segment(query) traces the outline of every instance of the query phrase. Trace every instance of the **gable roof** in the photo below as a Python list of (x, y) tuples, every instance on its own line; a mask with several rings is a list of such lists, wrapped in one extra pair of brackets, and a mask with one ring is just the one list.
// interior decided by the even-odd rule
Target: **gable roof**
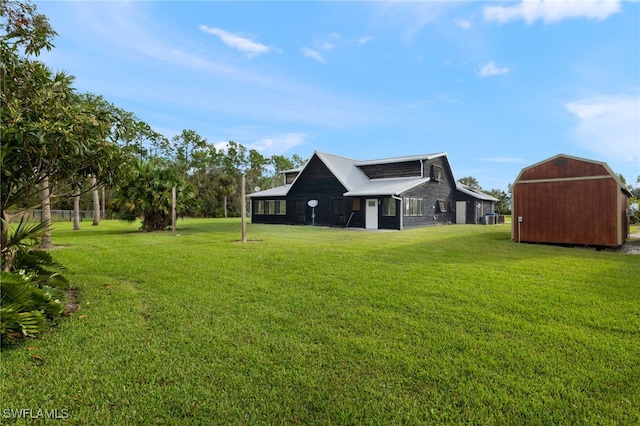
[[(429, 160), (440, 157), (446, 157), (446, 153), (442, 153), (397, 157), (361, 161), (318, 151), (314, 151), (313, 156), (317, 156), (344, 187), (346, 191), (343, 196), (378, 196), (383, 195), (396, 196), (425, 182), (429, 181), (430, 177), (414, 177), (374, 179), (370, 180), (358, 166), (385, 164), (424, 160)], [(300, 171), (293, 183), (249, 194), (248, 197), (285, 197), (309, 163), (308, 161), (302, 168), (288, 171), (289, 172)]]
[(551, 157), (524, 168), (520, 172), (514, 182), (513, 187), (520, 181), (522, 176), (526, 171), (537, 167), (541, 165), (555, 160), (559, 158), (565, 158), (573, 160), (595, 164), (600, 166), (604, 168), (607, 172), (615, 181), (622, 191), (629, 196), (633, 196), (629, 190), (626, 186), (620, 179), (618, 175), (614, 173), (607, 163), (595, 160), (588, 159), (564, 154), (558, 154)]
[(334, 155), (317, 151), (313, 152), (326, 166), (345, 188), (349, 191), (368, 182), (368, 178), (356, 167), (354, 167), (357, 161), (349, 158)]

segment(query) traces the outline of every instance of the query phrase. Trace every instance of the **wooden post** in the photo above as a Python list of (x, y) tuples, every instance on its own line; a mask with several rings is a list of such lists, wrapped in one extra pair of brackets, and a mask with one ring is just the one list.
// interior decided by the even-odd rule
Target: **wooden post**
[(175, 236), (176, 234), (176, 189), (175, 185), (172, 189), (172, 235)]
[(245, 180), (245, 176), (243, 173), (241, 180), (241, 207), (242, 229), (242, 243), (246, 243), (247, 240), (246, 235), (246, 195)]

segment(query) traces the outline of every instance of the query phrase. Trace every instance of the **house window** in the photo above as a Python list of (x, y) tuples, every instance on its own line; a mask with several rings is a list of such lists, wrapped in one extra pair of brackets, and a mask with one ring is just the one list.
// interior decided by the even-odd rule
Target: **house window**
[(396, 216), (396, 204), (395, 199), (394, 199), (390, 197), (388, 198), (383, 198), (382, 201), (382, 215), (385, 216)]
[(361, 207), (360, 206), (360, 202), (361, 202), (360, 198), (354, 198), (353, 200), (352, 207), (352, 211), (359, 211)]
[(439, 211), (442, 212), (446, 212), (447, 210), (446, 201), (442, 200), (438, 200), (437, 202), (439, 207)]
[(270, 215), (274, 215), (275, 213), (275, 200), (265, 200), (265, 214)]
[(405, 206), (404, 216), (424, 216), (424, 200), (420, 198), (404, 198)]
[(255, 212), (256, 215), (286, 215), (286, 200), (257, 200), (255, 206), (256, 209)]
[(444, 177), (443, 168), (439, 166), (435, 166), (434, 164), (433, 169), (433, 178), (434, 180), (439, 182), (444, 180)]

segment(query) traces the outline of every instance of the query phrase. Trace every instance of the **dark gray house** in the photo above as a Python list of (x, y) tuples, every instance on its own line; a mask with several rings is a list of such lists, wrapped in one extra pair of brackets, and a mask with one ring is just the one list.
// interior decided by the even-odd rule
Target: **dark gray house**
[(486, 194), (470, 192), (456, 184), (446, 153), (360, 161), (316, 151), (303, 168), (283, 172), (284, 181), (282, 186), (250, 194), (251, 223), (285, 224), (313, 224), (327, 226), (350, 227), (373, 229), (398, 229), (456, 223), (457, 219), (458, 200), (465, 202), (465, 211), (463, 223), (476, 223), (476, 209), (469, 215), (466, 201), (472, 199), (483, 202), (483, 214), (493, 212), (493, 203)]

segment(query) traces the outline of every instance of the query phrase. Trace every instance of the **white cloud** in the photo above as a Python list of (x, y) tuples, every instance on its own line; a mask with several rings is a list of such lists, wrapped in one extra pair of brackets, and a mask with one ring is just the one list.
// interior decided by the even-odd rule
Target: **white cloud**
[(266, 156), (275, 155), (273, 154), (280, 155), (286, 152), (290, 149), (297, 146), (303, 145), (307, 139), (307, 135), (303, 133), (286, 133), (273, 136), (275, 137), (261, 139), (253, 143), (248, 144), (248, 149), (254, 149)]
[[(304, 133), (295, 133), (287, 133), (277, 134), (271, 137), (260, 139), (254, 142), (242, 142), (241, 144), (249, 150), (254, 149), (265, 156), (277, 155), (281, 155), (285, 153), (290, 149), (299, 146), (304, 145), (307, 139), (307, 135)], [(221, 141), (214, 144), (215, 148), (219, 151), (226, 152), (229, 145), (229, 141)]]
[(604, 96), (572, 102), (565, 105), (565, 108), (579, 120), (577, 124), (572, 130), (573, 137), (577, 144), (606, 158), (620, 160), (624, 162), (638, 162), (640, 158), (640, 98), (636, 95), (619, 95), (617, 96)]
[(476, 71), (476, 74), (481, 77), (487, 77), (497, 75), (505, 74), (509, 72), (509, 67), (497, 67), (494, 62), (490, 62), (486, 64), (480, 69)]
[(373, 36), (368, 35), (366, 36), (361, 37), (357, 40), (357, 44), (360, 46), (363, 46), (370, 42), (374, 39)]
[(300, 50), (305, 57), (308, 57), (315, 60), (320, 62), (325, 63), (326, 61), (322, 53), (307, 47), (302, 47)]
[(454, 24), (466, 30), (470, 29), (472, 25), (470, 20), (459, 18), (454, 19)]
[(566, 19), (586, 18), (588, 19), (603, 20), (620, 11), (620, 0), (525, 0), (518, 4), (511, 6), (489, 6), (484, 8), (484, 14), (485, 20), (497, 22), (501, 24), (521, 19), (530, 24), (539, 19), (547, 23), (557, 22)]
[(228, 32), (218, 28), (213, 28), (201, 25), (199, 30), (217, 36), (222, 42), (228, 46), (244, 53), (249, 57), (257, 56), (257, 55), (270, 52), (272, 48), (268, 46), (255, 42), (241, 35)]

